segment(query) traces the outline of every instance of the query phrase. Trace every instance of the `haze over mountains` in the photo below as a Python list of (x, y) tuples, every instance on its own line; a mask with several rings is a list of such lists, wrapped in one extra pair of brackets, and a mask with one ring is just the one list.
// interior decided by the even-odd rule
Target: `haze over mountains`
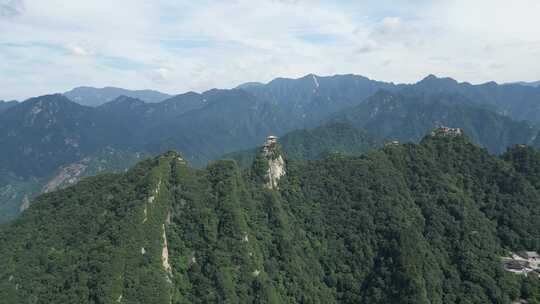
[[(434, 75), (430, 75), (416, 84), (395, 84), (376, 81), (357, 75), (339, 75), (324, 77), (310, 74), (298, 79), (277, 78), (265, 84), (255, 82), (242, 84), (235, 88), (249, 92), (258, 98), (281, 106), (287, 111), (298, 111), (307, 116), (317, 115), (304, 108), (306, 102), (318, 102), (320, 107), (328, 106), (327, 111), (334, 111), (335, 108), (353, 105), (381, 89), (419, 91), (437, 93), (457, 93), (471, 99), (471, 103), (475, 103), (483, 105), (493, 105), (498, 112), (518, 120), (527, 120), (535, 123), (539, 121), (538, 115), (540, 111), (535, 101), (540, 97), (537, 89), (540, 85), (540, 81), (532, 82), (519, 82), (500, 85), (493, 82), (477, 85), (473, 85), (466, 82), (460, 83), (450, 78), (439, 78)], [(171, 95), (151, 90), (129, 90), (111, 87), (101, 88), (79, 87), (63, 94), (68, 98), (82, 105), (98, 106), (123, 96), (139, 99), (149, 103), (155, 103), (170, 99)], [(328, 101), (322, 101), (325, 97)], [(317, 110), (322, 112), (322, 108)]]
[(0, 112), (1, 112), (17, 104), (17, 101), (6, 101), (0, 100)]
[[(396, 84), (371, 80), (357, 75), (339, 75), (324, 77), (311, 74), (298, 79), (278, 78), (266, 84), (248, 83), (233, 89), (215, 89), (200, 93), (191, 92), (172, 96), (153, 91), (132, 91), (114, 88), (78, 88), (66, 93), (36, 97), (20, 103), (0, 103), (0, 142), (0, 172), (3, 176), (0, 189), (4, 189), (0, 204), (12, 211), (4, 213), (4, 220), (17, 214), (25, 196), (32, 197), (64, 167), (96, 155), (105, 149), (120, 151), (127, 157), (138, 153), (154, 155), (173, 149), (181, 152), (191, 165), (201, 167), (225, 154), (258, 146), (269, 133), (280, 136), (296, 130), (319, 128), (314, 131), (295, 131), (310, 139), (307, 147), (305, 139), (286, 142), (285, 147), (295, 155), (311, 159), (324, 156), (331, 152), (362, 153), (369, 147), (376, 147), (385, 140), (418, 141), (428, 130), (441, 125), (462, 127), (473, 140), (493, 153), (503, 153), (507, 147), (519, 144), (540, 145), (537, 126), (540, 122), (540, 88), (515, 84), (499, 85), (495, 83), (473, 85), (431, 75), (415, 84)], [(357, 139), (341, 143), (331, 140), (333, 136), (346, 133)]]
[(518, 84), (528, 86), (539, 87), (540, 85), (540, 81), (536, 81), (532, 82), (519, 82), (515, 83)]
[(73, 101), (82, 105), (93, 106), (98, 106), (113, 100), (121, 96), (124, 96), (141, 99), (149, 103), (159, 102), (171, 97), (170, 95), (160, 92), (152, 90), (129, 90), (113, 87), (98, 88), (88, 87), (78, 87), (63, 94)]
[(460, 126), (477, 143), (485, 147), (493, 153), (503, 153), (507, 148), (516, 144), (532, 144), (537, 136), (538, 130), (529, 123), (522, 121), (517, 121), (491, 110), (489, 105), (481, 106), (460, 94), (446, 92), (436, 93), (428, 92), (419, 93), (415, 91), (412, 95), (407, 89), (400, 93), (393, 93), (386, 91), (381, 91), (370, 97), (361, 104), (337, 113), (329, 120), (333, 121), (346, 122), (359, 129), (363, 129), (380, 138), (385, 138), (403, 141), (418, 141), (424, 136), (426, 131), (436, 126)]

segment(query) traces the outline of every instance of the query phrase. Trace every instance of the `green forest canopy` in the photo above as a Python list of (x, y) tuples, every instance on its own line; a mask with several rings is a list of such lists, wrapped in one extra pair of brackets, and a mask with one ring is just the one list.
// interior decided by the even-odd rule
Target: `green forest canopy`
[(526, 277), (504, 271), (499, 258), (511, 251), (540, 250), (540, 153), (527, 147), (515, 147), (499, 158), (472, 144), (466, 136), (449, 137), (427, 136), (418, 144), (392, 145), (356, 158), (334, 153), (322, 160), (310, 161), (289, 160), (278, 190), (266, 189), (260, 179), (266, 167), (258, 165), (243, 171), (231, 160), (216, 161), (203, 170), (191, 169), (177, 153), (172, 152), (142, 162), (127, 173), (97, 175), (67, 189), (43, 195), (20, 217), (0, 230), (0, 298), (9, 303), (505, 303), (521, 298), (537, 304), (540, 300), (540, 282), (534, 275)]

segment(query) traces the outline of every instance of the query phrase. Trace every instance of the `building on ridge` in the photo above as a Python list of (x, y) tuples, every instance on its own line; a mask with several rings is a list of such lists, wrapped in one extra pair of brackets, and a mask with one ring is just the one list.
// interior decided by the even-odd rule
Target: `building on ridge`
[(437, 130), (432, 131), (431, 135), (434, 136), (453, 136), (451, 137), (459, 136), (463, 135), (463, 130), (460, 128), (452, 128), (444, 126), (442, 126), (436, 129)]
[(384, 145), (387, 146), (397, 146), (401, 143), (397, 140), (392, 140), (390, 141), (386, 141)]

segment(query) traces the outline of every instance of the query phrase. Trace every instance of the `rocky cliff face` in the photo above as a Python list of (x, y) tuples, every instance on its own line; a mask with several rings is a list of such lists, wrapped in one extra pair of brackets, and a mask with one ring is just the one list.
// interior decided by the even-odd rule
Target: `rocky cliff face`
[(268, 179), (268, 183), (267, 181), (266, 187), (270, 189), (277, 189), (280, 178), (286, 174), (285, 167), (285, 162), (282, 156), (280, 155), (275, 159), (273, 159), (269, 160)]
[(278, 183), (282, 176), (286, 175), (285, 161), (282, 154), (280, 147), (277, 142), (277, 137), (273, 136), (269, 136), (267, 139), (263, 148), (263, 154), (268, 162), (268, 168), (266, 174), (266, 182), (265, 186), (269, 189), (278, 189)]

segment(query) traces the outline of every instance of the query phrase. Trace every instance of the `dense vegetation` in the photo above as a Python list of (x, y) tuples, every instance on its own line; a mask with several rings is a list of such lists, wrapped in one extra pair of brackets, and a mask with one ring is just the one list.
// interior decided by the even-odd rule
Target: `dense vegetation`
[(268, 190), (260, 179), (265, 173), (264, 158), (257, 157), (251, 169), (242, 172), (233, 160), (216, 161), (203, 170), (192, 169), (174, 152), (144, 161), (125, 174), (108, 174), (86, 179), (75, 186), (42, 196), (19, 218), (0, 230), (0, 298), (9, 303), (391, 303), (509, 303), (513, 300), (525, 299), (532, 303), (540, 302), (540, 281), (534, 276), (525, 277), (504, 271), (499, 258), (512, 250), (540, 250), (540, 193), (536, 186), (539, 161), (533, 149), (527, 157), (518, 156), (522, 150), (512, 150), (500, 159), (471, 143), (467, 137), (439, 137), (427, 136), (418, 144), (392, 145), (356, 158), (335, 153), (322, 160), (310, 161), (288, 160), (287, 175), (281, 179), (278, 190)]
[[(289, 159), (302, 160), (311, 160), (322, 159), (333, 153), (341, 153), (345, 155), (359, 155), (383, 145), (381, 140), (363, 130), (352, 127), (350, 124), (337, 122), (325, 125), (312, 129), (297, 130), (288, 133), (283, 136), (279, 140), (284, 152)], [(252, 165), (259, 150), (257, 148), (244, 151), (230, 153), (223, 156), (222, 159), (234, 159), (241, 168), (246, 168)]]
[(8, 175), (0, 175), (0, 224), (5, 223), (14, 218), (21, 212), (26, 201), (30, 202), (41, 191), (44, 180), (24, 180)]
[(522, 145), (518, 145), (509, 149), (508, 149), (506, 153), (502, 156), (504, 160), (512, 163), (516, 170), (524, 175), (534, 187), (540, 190), (540, 151), (531, 147), (526, 146)]
[[(2, 235), (2, 261), (1, 265), (2, 281), (2, 299), (8, 303), (108, 303), (122, 299), (137, 299), (142, 303), (167, 303), (167, 278), (161, 268), (161, 246), (162, 228), (171, 199), (169, 195), (169, 176), (175, 159), (169, 156), (142, 162), (126, 174), (106, 174), (84, 180), (78, 185), (59, 192), (44, 195), (27, 211), (22, 219), (14, 222)], [(159, 187), (159, 193), (151, 203), (148, 198)], [(145, 214), (141, 207), (144, 203), (146, 208)]]

